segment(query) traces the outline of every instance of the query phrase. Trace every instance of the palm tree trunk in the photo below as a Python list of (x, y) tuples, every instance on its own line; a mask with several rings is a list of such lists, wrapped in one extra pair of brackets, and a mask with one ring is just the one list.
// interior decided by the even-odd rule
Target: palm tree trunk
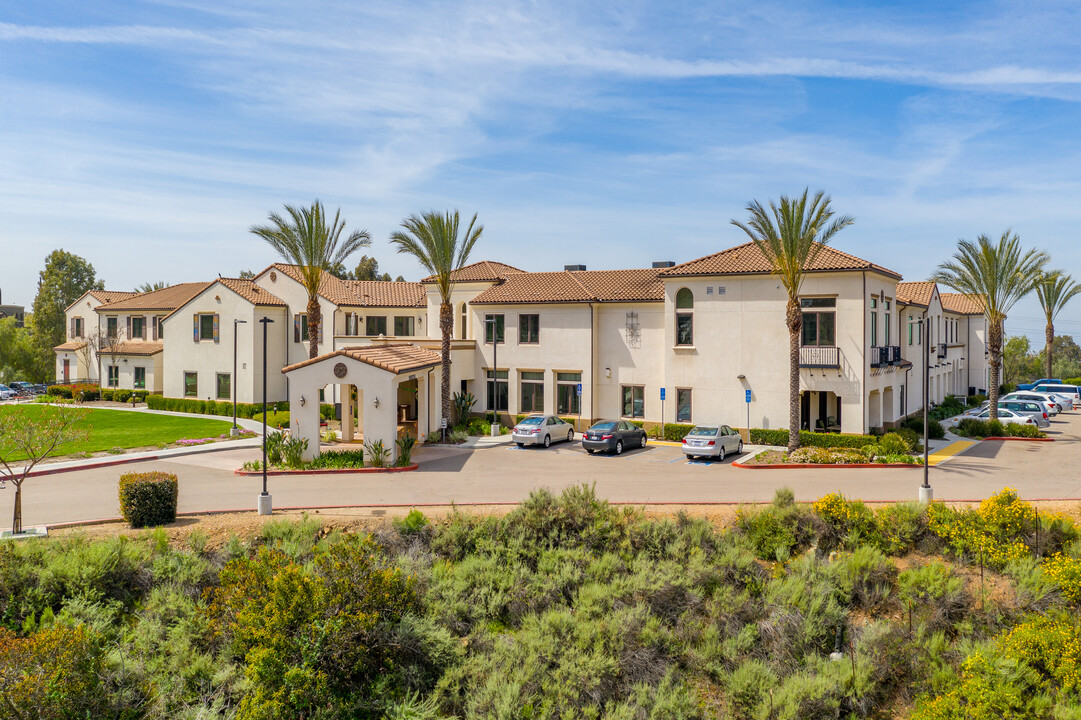
[(309, 341), (309, 358), (314, 358), (318, 356), (318, 349), (319, 329), (322, 321), (321, 312), (317, 298), (313, 296), (308, 299), (307, 310)]
[(449, 302), (442, 302), (440, 306), (441, 353), (441, 418), (450, 418), (451, 391), (450, 387), (451, 381), (451, 341), (453, 330), (453, 316), (452, 307)]
[(800, 399), (799, 394), (800, 378), (799, 361), (800, 339), (802, 324), (802, 312), (798, 300), (791, 297), (787, 301), (786, 314), (786, 323), (789, 329), (790, 351), (790, 376), (789, 399), (790, 420), (789, 432), (788, 451), (792, 452), (799, 448), (800, 442)]
[(988, 338), (988, 346), (990, 375), (988, 391), (990, 418), (998, 420), (998, 409), (997, 405), (999, 395), (1000, 371), (1002, 356), (1002, 338), (1003, 330), (1001, 322), (995, 322), (989, 323)]
[(1045, 378), (1052, 378), (1054, 328), (1053, 324), (1049, 322), (1046, 326), (1045, 331), (1045, 340), (1046, 344), (1045, 355)]

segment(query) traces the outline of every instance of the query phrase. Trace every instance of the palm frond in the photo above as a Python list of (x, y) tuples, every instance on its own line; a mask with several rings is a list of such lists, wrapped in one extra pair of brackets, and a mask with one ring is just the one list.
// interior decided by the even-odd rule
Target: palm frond
[(391, 243), (397, 247), (397, 252), (413, 255), (426, 271), (433, 277), (443, 303), (449, 302), (452, 285), (451, 278), (454, 272), (466, 265), (473, 249), (483, 232), (483, 225), (478, 225), (475, 213), (464, 235), (460, 237), (460, 220), (459, 211), (440, 213), (430, 211), (406, 218), (401, 224), (404, 231), (395, 231), (390, 237)]

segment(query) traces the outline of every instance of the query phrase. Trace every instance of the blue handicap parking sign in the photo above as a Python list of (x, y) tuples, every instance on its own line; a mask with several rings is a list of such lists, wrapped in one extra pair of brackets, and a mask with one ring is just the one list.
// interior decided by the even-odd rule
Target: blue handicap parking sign
[(749, 389), (745, 391), (745, 400), (746, 404), (751, 402), (751, 397), (752, 391)]
[(665, 400), (666, 392), (665, 388), (661, 386), (660, 391), (660, 400)]
[(577, 396), (581, 396), (582, 394), (582, 390), (583, 388), (582, 383), (578, 383), (576, 388), (576, 392)]

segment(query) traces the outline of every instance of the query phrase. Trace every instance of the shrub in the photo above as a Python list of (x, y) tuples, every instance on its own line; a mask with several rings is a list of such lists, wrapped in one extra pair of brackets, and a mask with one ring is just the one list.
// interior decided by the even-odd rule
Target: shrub
[(1045, 576), (1057, 584), (1064, 598), (1075, 605), (1081, 603), (1081, 561), (1062, 554), (1058, 554), (1045, 560), (1043, 564), (1043, 572)]
[(998, 420), (981, 420), (974, 418), (963, 418), (958, 424), (955, 431), (958, 435), (976, 438), (999, 437), (1009, 437), (1042, 438), (1047, 436), (1037, 426), (1032, 424), (1004, 423)]
[(896, 455), (908, 454), (910, 451), (910, 446), (907, 440), (899, 434), (895, 432), (891, 432), (884, 435), (878, 442), (881, 454)]
[(898, 594), (903, 606), (908, 613), (910, 629), (913, 623), (913, 615), (918, 614), (929, 629), (938, 630), (950, 627), (963, 617), (966, 601), (964, 590), (964, 580), (953, 573), (948, 567), (937, 560), (924, 565), (918, 566), (902, 571), (898, 577)]
[[(290, 427), (290, 414), (288, 411), (274, 412), (267, 412), (266, 421), (268, 428), (278, 428), (285, 429)], [(252, 419), (257, 422), (263, 423), (263, 415), (260, 411), (258, 414), (253, 415)]]
[[(848, 448), (859, 449), (866, 445), (875, 443), (877, 438), (871, 435), (858, 435), (827, 433), (813, 433), (806, 431), (800, 431), (800, 447)], [(767, 430), (756, 428), (750, 431), (750, 440), (751, 444), (782, 446), (786, 446), (788, 442), (788, 429), (775, 429)]]
[(861, 545), (849, 554), (843, 554), (830, 565), (839, 589), (847, 604), (853, 607), (871, 609), (878, 607), (889, 597), (897, 570), (881, 551), (868, 545)]
[(877, 512), (875, 518), (884, 551), (891, 555), (904, 555), (917, 548), (928, 535), (926, 505), (916, 502), (886, 504)]
[(393, 522), (394, 526), (404, 535), (416, 535), (426, 530), (429, 526), (429, 521), (423, 512), (414, 508), (403, 518), (395, 518)]
[(100, 399), (104, 401), (113, 401), (114, 397), (114, 390), (109, 388), (105, 388), (100, 391)]
[(855, 449), (839, 448), (835, 449), (819, 447), (805, 447), (792, 452), (788, 458), (791, 462), (798, 463), (821, 464), (859, 464), (868, 462), (867, 454), (861, 449)]
[(737, 513), (736, 525), (739, 530), (749, 541), (757, 556), (765, 560), (786, 560), (796, 550), (807, 545), (812, 538), (811, 519), (805, 509), (791, 502), (791, 491), (786, 488), (777, 491), (773, 504), (765, 508), (740, 508)]
[(658, 425), (651, 428), (648, 432), (651, 437), (679, 443), (695, 426), (693, 424), (667, 423), (663, 425), (663, 437), (662, 434), (662, 426)]
[(416, 443), (416, 437), (410, 433), (406, 433), (397, 439), (396, 443), (398, 448), (399, 454), (396, 464), (403, 467), (410, 464), (411, 454)]
[(381, 439), (375, 442), (367, 441), (364, 444), (365, 451), (370, 459), (370, 463), (372, 467), (381, 468), (386, 467), (391, 455), (391, 449), (385, 446)]
[(282, 440), (281, 445), (281, 449), (282, 461), (285, 466), (292, 469), (299, 469), (304, 463), (302, 455), (308, 450), (308, 439), (297, 436), (289, 435)]
[(989, 567), (1000, 568), (1012, 561), (1029, 556), (1027, 540), (1035, 532), (1035, 512), (1032, 506), (1020, 500), (1013, 488), (1006, 488), (998, 493), (984, 500), (976, 510), (966, 509), (954, 510), (941, 503), (933, 503), (928, 507), (929, 529), (946, 542), (956, 555), (970, 561), (980, 560)]
[[(455, 392), (452, 398), (452, 402), (454, 411), (454, 421), (458, 426), (467, 424), (467, 419), (471, 412), (477, 401), (473, 393), (469, 392)], [(520, 415), (516, 421), (517, 423), (524, 416)]]
[(881, 541), (873, 514), (861, 500), (850, 501), (840, 493), (831, 493), (819, 499), (812, 507), (820, 523), (818, 527), (818, 543), (820, 550), (827, 551), (843, 543), (853, 547), (866, 543), (879, 545)]
[(72, 387), (69, 385), (52, 385), (47, 388), (47, 394), (53, 396), (71, 399), (72, 397)]
[(360, 468), (364, 466), (364, 449), (351, 449), (349, 450), (337, 450), (322, 453), (310, 461), (302, 463), (301, 467), (305, 469), (339, 469)]
[[(928, 435), (929, 439), (943, 439), (945, 436), (945, 430), (941, 423), (936, 419), (931, 416), (928, 420)], [(923, 438), (923, 421), (922, 416), (914, 416), (906, 419), (902, 424), (902, 428), (907, 428), (913, 431), (917, 434), (917, 438)]]
[(177, 504), (178, 490), (177, 478), (174, 474), (156, 471), (143, 473), (129, 473), (120, 476), (119, 485), (120, 510), (124, 519), (133, 527), (155, 526), (175, 521)]
[[(230, 402), (211, 402), (189, 398), (166, 398), (159, 394), (146, 394), (145, 398), (149, 409), (162, 410), (195, 414), (214, 414), (224, 416), (232, 416), (233, 406)], [(261, 415), (263, 407), (261, 403), (237, 403), (237, 415), (250, 420), (257, 414)], [(289, 412), (289, 402), (268, 402), (268, 412)], [(325, 418), (329, 407), (330, 417), (333, 417), (333, 405), (320, 405), (321, 416)]]
[(113, 395), (114, 401), (119, 402), (126, 403), (130, 401), (132, 396), (132, 390), (123, 389), (121, 390), (114, 390)]
[(283, 460), (282, 448), (285, 441), (285, 434), (281, 432), (267, 432), (265, 440), (265, 446), (267, 462), (270, 465), (280, 465)]

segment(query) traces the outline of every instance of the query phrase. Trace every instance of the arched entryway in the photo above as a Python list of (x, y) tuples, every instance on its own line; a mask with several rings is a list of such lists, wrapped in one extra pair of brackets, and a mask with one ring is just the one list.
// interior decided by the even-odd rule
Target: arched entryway
[[(439, 353), (413, 344), (404, 343), (346, 348), (286, 367), (281, 371), (289, 377), (290, 422), (292, 435), (308, 439), (308, 449), (304, 459), (311, 459), (319, 454), (320, 426), (318, 391), (328, 385), (339, 385), (342, 402), (342, 440), (351, 442), (355, 436), (354, 414), (367, 442), (382, 442), (391, 452), (392, 459), (397, 459), (398, 428), (403, 422), (422, 439), (430, 430), (428, 423), (428, 371), (440, 363)], [(353, 387), (356, 387), (356, 409), (353, 404)]]

